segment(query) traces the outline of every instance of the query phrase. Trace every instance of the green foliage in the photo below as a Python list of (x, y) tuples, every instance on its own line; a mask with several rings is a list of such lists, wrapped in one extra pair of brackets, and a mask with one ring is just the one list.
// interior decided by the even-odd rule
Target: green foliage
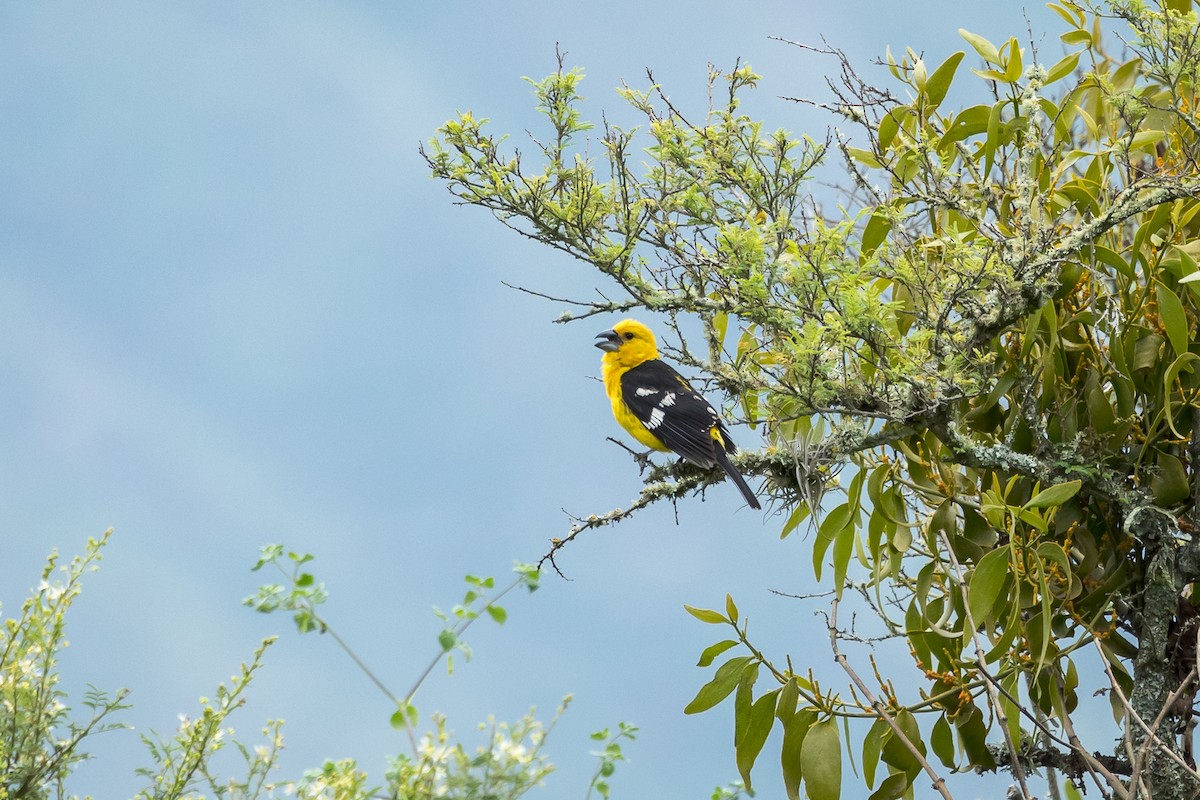
[[(1182, 643), (1194, 626), (1193, 585), (1200, 577), (1200, 118), (1200, 29), (1192, 2), (1113, 2), (1103, 11), (1065, 0), (1049, 5), (1063, 23), (1062, 52), (1048, 67), (1015, 36), (998, 43), (960, 30), (967, 47), (931, 69), (913, 50), (885, 59), (892, 87), (871, 87), (842, 55), (831, 110), (846, 122), (824, 144), (767, 127), (740, 111), (741, 97), (761, 80), (746, 66), (710, 74), (708, 112), (696, 116), (673, 106), (657, 86), (620, 92), (644, 123), (639, 130), (605, 126), (601, 163), (587, 158), (577, 106), (580, 72), (561, 69), (534, 85), (553, 132), (537, 166), (511, 154), (469, 113), (444, 125), (425, 153), (432, 170), (459, 199), (491, 209), (504, 224), (588, 262), (615, 282), (624, 296), (580, 301), (560, 321), (637, 308), (700, 320), (705, 349), (678, 340), (673, 356), (712, 375), (766, 442), (761, 452), (740, 454), (742, 469), (762, 476), (783, 515), (782, 537), (810, 519), (813, 575), (833, 588), (830, 643), (849, 681), (849, 692), (822, 689), (802, 667), (776, 666), (748, 637), (731, 600), (724, 611), (687, 607), (696, 620), (731, 628), (700, 654), (700, 667), (717, 669), (684, 711), (702, 712), (733, 698), (734, 758), (746, 784), (774, 721), (782, 729), (781, 764), (787, 796), (835, 797), (846, 791), (840, 757), (862, 741), (862, 779), (875, 798), (910, 796), (921, 773), (947, 796), (939, 770), (1007, 768), (1026, 797), (1031, 765), (1047, 765), (1120, 796), (1184, 797), (1200, 779), (1188, 762), (1195, 659)], [(836, 626), (837, 605), (852, 600), (877, 618), (880, 636), (908, 654), (924, 687), (919, 698), (898, 697), (890, 678), (900, 659), (861, 677), (859, 637)], [(1082, 745), (1073, 728), (1086, 666), (1092, 690), (1106, 692), (1126, 743), (1105, 762)], [(636, 507), (705, 486), (709, 479), (688, 467), (653, 469)], [(834, 210), (810, 186), (813, 169), (840, 155), (847, 185)], [(1112, 18), (1126, 22), (1128, 49), (1110, 48)], [(873, 719), (864, 739), (841, 726)], [(951, 91), (974, 99), (959, 109), (946, 104)]]
[(124, 689), (111, 696), (91, 686), (80, 703), (88, 712), (83, 719), (73, 719), (67, 693), (59, 686), (58, 653), (65, 645), (66, 614), (81, 591), (84, 574), (96, 570), (112, 530), (97, 539), (89, 539), (84, 554), (59, 568), (57, 552), (49, 556), (38, 585), (22, 605), (19, 617), (4, 617), (0, 637), (0, 797), (9, 800), (40, 800), (65, 797), (64, 781), (76, 764), (89, 757), (82, 745), (87, 737), (125, 728), (109, 720), (109, 716), (127, 707)]
[[(270, 720), (262, 730), (262, 742), (251, 747), (236, 738), (229, 718), (240, 708), (274, 638), (266, 639), (228, 684), (219, 684), (211, 698), (202, 696), (196, 716), (181, 714), (173, 736), (142, 735), (151, 763), (134, 771), (146, 782), (135, 796), (138, 800), (212, 797), (233, 800), (293, 796), (308, 800), (405, 800), (518, 798), (541, 786), (555, 768), (542, 748), (572, 698), (566, 697), (549, 723), (538, 721), (533, 710), (512, 724), (489, 719), (479, 726), (485, 742), (473, 748), (454, 740), (442, 714), (432, 714), (433, 730), (418, 738), (413, 731), (419, 719), (412, 699), (430, 672), (454, 648), (463, 649), (461, 634), (474, 620), (484, 616), (502, 625), (508, 613), (496, 602), (514, 588), (537, 589), (537, 568), (518, 563), (516, 580), (497, 593), (494, 578), (467, 576), (463, 603), (436, 615), (447, 626), (438, 637), (440, 649), (403, 700), (395, 695), (353, 652), (316, 610), (329, 595), (306, 567), (315, 557), (269, 544), (253, 569), (274, 566), (284, 582), (264, 585), (244, 603), (263, 613), (289, 612), (300, 633), (319, 631), (333, 638), (394, 706), (393, 724), (410, 736), (411, 752), (393, 757), (381, 783), (372, 781), (353, 759), (329, 760), (292, 782), (275, 777), (283, 747), (282, 720)], [(91, 687), (79, 704), (89, 712), (81, 722), (72, 718), (67, 693), (59, 687), (58, 655), (65, 642), (66, 615), (86, 573), (96, 569), (111, 530), (98, 540), (89, 540), (84, 554), (59, 569), (61, 580), (54, 579), (58, 558), (53, 554), (18, 618), (4, 618), (0, 641), (0, 800), (60, 800), (67, 797), (67, 782), (75, 765), (88, 756), (84, 748), (90, 736), (126, 728), (108, 721), (108, 716), (126, 707), (124, 690), (111, 697)], [(603, 743), (598, 768), (586, 792), (610, 798), (609, 780), (624, 757), (621, 742), (634, 739), (637, 729), (623, 722), (616, 733), (601, 731), (592, 738)], [(736, 787), (713, 795), (731, 800), (739, 796)], [(227, 764), (242, 764), (228, 773)]]

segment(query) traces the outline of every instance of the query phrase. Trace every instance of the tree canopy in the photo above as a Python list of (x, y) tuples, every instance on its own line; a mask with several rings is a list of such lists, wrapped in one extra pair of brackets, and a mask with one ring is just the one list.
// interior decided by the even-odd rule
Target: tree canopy
[[(579, 108), (581, 71), (564, 66), (532, 86), (550, 130), (522, 154), (471, 112), (444, 124), (424, 155), (457, 199), (491, 210), (503, 224), (585, 262), (612, 280), (613, 292), (574, 300), (560, 321), (642, 309), (661, 314), (674, 332), (670, 357), (707, 375), (731, 398), (726, 412), (762, 431), (763, 447), (738, 456), (740, 468), (763, 479), (785, 535), (809, 525), (814, 574), (836, 594), (828, 614), (830, 645), (847, 678), (844, 686), (821, 685), (787, 644), (752, 642), (732, 598), (722, 610), (691, 609), (695, 617), (728, 630), (700, 659), (718, 667), (686, 711), (701, 712), (733, 697), (736, 763), (746, 782), (773, 726), (782, 728), (780, 760), (788, 797), (832, 798), (847, 790), (843, 756), (852, 755), (873, 798), (923, 795), (951, 770), (1008, 770), (1025, 798), (1032, 772), (1046, 771), (1054, 797), (1095, 789), (1104, 797), (1194, 797), (1200, 787), (1192, 752), (1197, 616), (1190, 597), (1200, 573), (1200, 206), (1197, 15), (1190, 0), (1111, 2), (1101, 8), (1060, 0), (1062, 51), (1049, 58), (1015, 36), (998, 44), (962, 30), (967, 47), (934, 66), (911, 51), (886, 58), (887, 85), (875, 86), (841, 53), (831, 50), (830, 109), (839, 125), (816, 139), (771, 129), (740, 109), (760, 78), (746, 65), (710, 73), (711, 106), (698, 114), (675, 107), (658, 85), (620, 90), (645, 121), (637, 128), (589, 125)], [(549, 557), (576, 536), (659, 500), (685, 496), (721, 477), (680, 463), (654, 467), (632, 506), (580, 522)], [(882, 646), (910, 653), (919, 693), (896, 692), (897, 662), (882, 670), (838, 609), (843, 601), (873, 610)], [(1075, 730), (1080, 697), (1105, 691), (1117, 720), (1112, 751), (1095, 754)], [(841, 192), (833, 197), (813, 180), (831, 166), (841, 170)], [(683, 319), (698, 321), (701, 339), (685, 337)]]

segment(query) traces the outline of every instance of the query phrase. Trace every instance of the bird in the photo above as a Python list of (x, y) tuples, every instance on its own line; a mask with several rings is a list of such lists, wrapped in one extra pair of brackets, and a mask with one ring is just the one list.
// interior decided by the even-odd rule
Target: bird
[(602, 375), (605, 388), (616, 421), (640, 443), (655, 450), (675, 453), (687, 461), (705, 469), (720, 467), (739, 489), (747, 504), (756, 511), (762, 507), (754, 493), (729, 458), (737, 449), (717, 411), (672, 367), (660, 359), (654, 334), (645, 324), (633, 319), (626, 319), (597, 335), (595, 346), (604, 351), (602, 358)]

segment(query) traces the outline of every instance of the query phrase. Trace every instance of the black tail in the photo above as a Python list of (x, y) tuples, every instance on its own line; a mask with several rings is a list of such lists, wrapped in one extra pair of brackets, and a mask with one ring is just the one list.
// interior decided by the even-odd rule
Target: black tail
[(746, 502), (752, 509), (760, 510), (761, 506), (755, 495), (740, 473), (731, 461), (721, 445), (717, 443), (713, 449), (717, 463), (739, 489)]

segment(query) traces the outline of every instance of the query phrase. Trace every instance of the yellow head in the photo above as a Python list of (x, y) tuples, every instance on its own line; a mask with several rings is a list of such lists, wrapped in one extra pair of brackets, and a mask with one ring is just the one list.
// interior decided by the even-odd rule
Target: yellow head
[(606, 352), (603, 359), (606, 364), (614, 364), (628, 369), (649, 360), (658, 358), (655, 336), (647, 326), (633, 319), (626, 319), (616, 324), (611, 330), (605, 331), (597, 335), (598, 341), (595, 346)]

